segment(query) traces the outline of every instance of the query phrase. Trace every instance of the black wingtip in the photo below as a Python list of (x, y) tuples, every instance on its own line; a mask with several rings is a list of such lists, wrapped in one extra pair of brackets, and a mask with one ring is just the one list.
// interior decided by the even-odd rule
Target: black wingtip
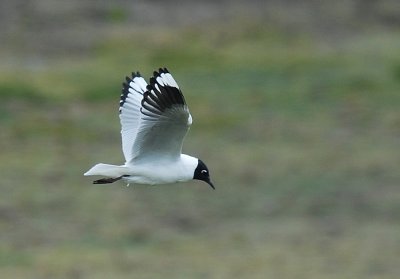
[(185, 99), (181, 91), (178, 86), (170, 85), (167, 80), (163, 80), (159, 82), (157, 80), (161, 78), (161, 74), (169, 73), (166, 67), (162, 68), (160, 67), (158, 71), (154, 71), (149, 83), (146, 88), (147, 90), (143, 95), (141, 113), (152, 117), (154, 114), (159, 115), (166, 109), (170, 108), (174, 105), (180, 105), (185, 106), (186, 104)]
[(140, 72), (138, 71), (134, 72), (132, 72), (131, 75), (131, 80), (132, 80), (137, 77), (141, 77)]
[(119, 105), (119, 113), (121, 113), (121, 108), (124, 104), (129, 93), (129, 85), (132, 81), (134, 77), (131, 78), (127, 76), (125, 78), (126, 82), (123, 82), (122, 85), (120, 100)]

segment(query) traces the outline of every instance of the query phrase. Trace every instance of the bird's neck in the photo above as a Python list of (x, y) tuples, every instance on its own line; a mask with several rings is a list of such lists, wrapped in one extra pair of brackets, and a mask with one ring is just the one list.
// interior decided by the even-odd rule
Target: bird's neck
[(181, 154), (181, 159), (184, 166), (189, 170), (194, 171), (196, 168), (198, 164), (198, 158), (193, 157), (185, 154)]

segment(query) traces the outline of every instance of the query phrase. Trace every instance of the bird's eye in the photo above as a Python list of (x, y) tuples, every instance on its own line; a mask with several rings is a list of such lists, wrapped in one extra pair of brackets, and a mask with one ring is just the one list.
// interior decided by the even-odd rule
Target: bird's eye
[(207, 170), (202, 170), (201, 172), (202, 174), (206, 174), (207, 172)]

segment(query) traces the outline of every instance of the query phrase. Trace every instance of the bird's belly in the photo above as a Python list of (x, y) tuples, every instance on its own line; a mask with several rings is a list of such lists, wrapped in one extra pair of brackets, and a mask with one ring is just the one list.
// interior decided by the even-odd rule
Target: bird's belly
[(166, 184), (178, 182), (182, 181), (186, 181), (182, 179), (172, 179), (174, 178), (169, 179), (165, 177), (160, 178), (154, 177), (150, 177), (131, 175), (133, 176), (129, 176), (123, 177), (123, 181), (124, 179), (127, 183), (140, 184), (147, 184), (151, 185)]
[(122, 178), (128, 183), (139, 184), (148, 184), (152, 185), (161, 184), (167, 184), (190, 180), (192, 178), (183, 175), (181, 169), (176, 167), (164, 167), (166, 166), (154, 167), (150, 168), (132, 168), (136, 171), (130, 175)]

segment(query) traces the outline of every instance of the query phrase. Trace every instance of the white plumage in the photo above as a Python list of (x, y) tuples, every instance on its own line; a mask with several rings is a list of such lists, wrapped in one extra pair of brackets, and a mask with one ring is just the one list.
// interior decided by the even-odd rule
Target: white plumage
[(209, 171), (205, 164), (197, 158), (181, 153), (184, 138), (192, 122), (192, 118), (180, 88), (172, 76), (166, 68), (155, 71), (148, 85), (139, 72), (133, 73), (131, 77), (127, 77), (122, 90), (119, 112), (121, 126), (122, 148), (125, 159), (125, 164), (120, 166), (105, 164), (97, 164), (84, 174), (85, 176), (96, 175), (106, 176), (93, 182), (96, 184), (110, 183), (122, 179), (129, 183), (152, 184), (163, 184), (194, 179), (203, 180), (214, 188), (209, 176)]

